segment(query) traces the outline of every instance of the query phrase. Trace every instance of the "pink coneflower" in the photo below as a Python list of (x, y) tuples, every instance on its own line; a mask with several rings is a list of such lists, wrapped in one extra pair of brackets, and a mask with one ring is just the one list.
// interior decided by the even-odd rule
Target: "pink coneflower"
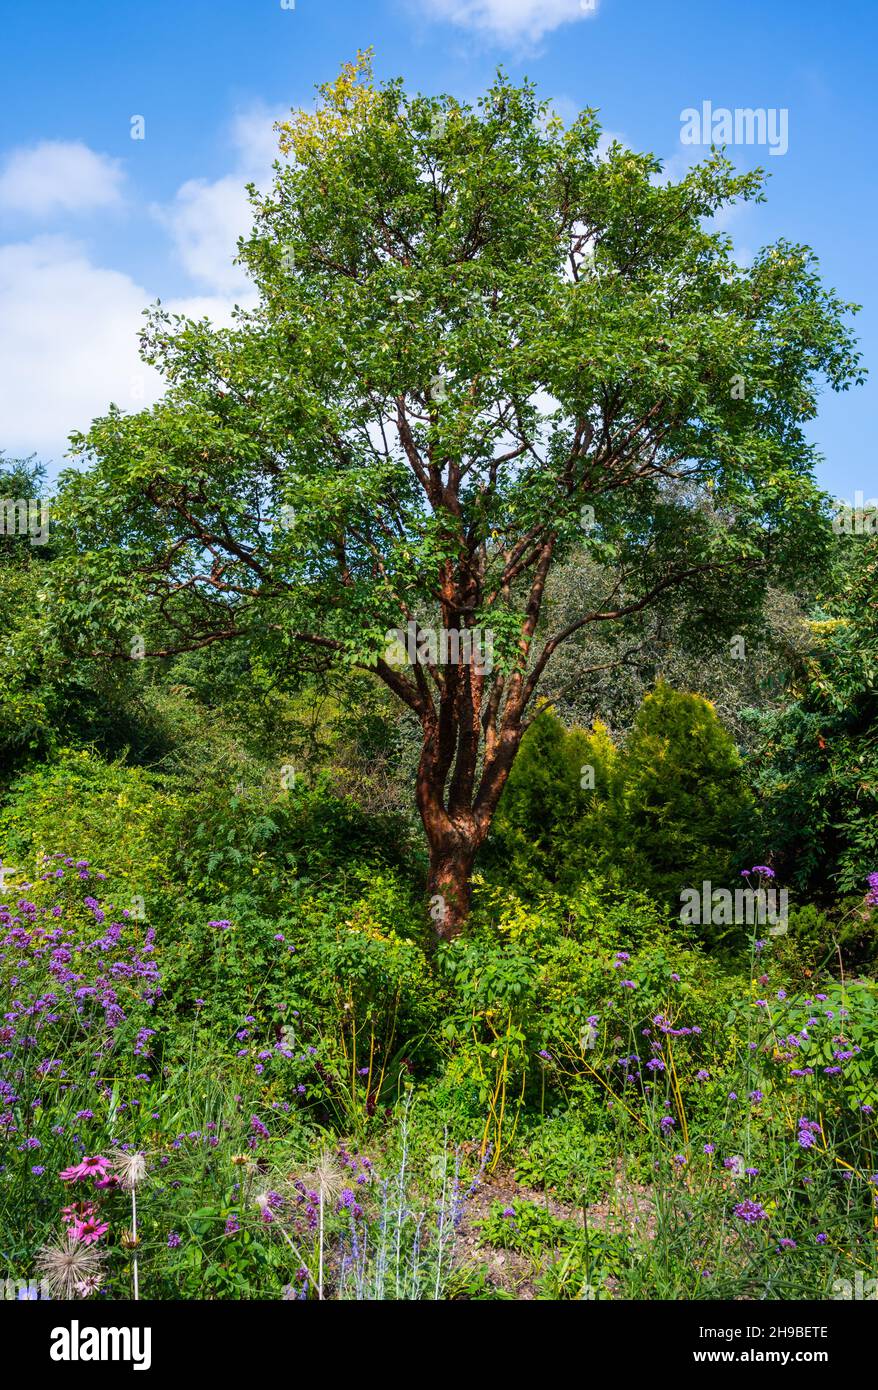
[(71, 1229), (71, 1235), (74, 1240), (84, 1245), (90, 1245), (101, 1239), (109, 1229), (109, 1224), (105, 1222), (99, 1222), (93, 1219), (74, 1223)]
[(85, 1157), (81, 1162), (62, 1171), (59, 1177), (64, 1181), (79, 1181), (93, 1178), (98, 1179), (105, 1179), (111, 1165), (108, 1159), (99, 1155), (91, 1157)]
[(90, 1220), (96, 1215), (97, 1209), (93, 1203), (78, 1203), (62, 1209), (61, 1215), (68, 1226)]

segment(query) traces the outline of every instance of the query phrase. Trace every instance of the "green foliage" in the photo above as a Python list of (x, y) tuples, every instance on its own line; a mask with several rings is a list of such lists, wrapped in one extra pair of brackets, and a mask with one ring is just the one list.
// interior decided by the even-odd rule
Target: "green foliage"
[(736, 867), (736, 852), (749, 802), (737, 749), (709, 703), (698, 695), (675, 692), (661, 680), (643, 703), (619, 761), (618, 776), (614, 779), (607, 821), (606, 855), (627, 880), (671, 905), (678, 902), (681, 889), (710, 880), (716, 884), (727, 883)]
[(752, 716), (758, 738), (752, 771), (758, 809), (754, 838), (769, 846), (788, 881), (815, 896), (864, 890), (866, 877), (878, 863), (878, 538), (840, 535), (835, 542), (840, 549), (833, 592), (826, 595), (812, 622), (812, 650), (798, 668), (791, 701), (779, 712)]
[(615, 771), (617, 754), (606, 727), (598, 722), (590, 732), (578, 728), (567, 731), (551, 709), (539, 713), (523, 740), (496, 813), (493, 829), (494, 840), (487, 863), (499, 865), (502, 877), (524, 885), (545, 880), (561, 888), (574, 886), (592, 869), (602, 840), (606, 805)]
[[(546, 1299), (828, 1296), (839, 1270), (873, 1270), (878, 1040), (877, 986), (861, 972), (876, 959), (876, 914), (861, 893), (878, 860), (875, 544), (846, 536), (834, 553), (807, 435), (821, 378), (840, 390), (862, 377), (844, 302), (821, 285), (811, 253), (783, 241), (742, 267), (707, 220), (738, 199), (761, 199), (761, 179), (715, 154), (676, 184), (657, 180), (658, 162), (615, 145), (603, 156), (593, 111), (564, 128), (530, 87), (499, 77), (478, 107), (374, 84), (364, 55), (281, 128), (281, 163), (242, 252), (260, 301), (223, 330), (153, 311), (143, 337), (145, 359), (165, 372), (166, 398), (132, 417), (113, 409), (76, 443), (90, 467), (64, 475), (49, 546), (0, 537), (0, 623), (7, 635), (0, 699), (0, 934), (0, 1244), (11, 1272), (32, 1278), (37, 1243), (59, 1238), (71, 1182), (104, 1216), (104, 1295), (129, 1296), (137, 1257), (145, 1296), (171, 1298), (500, 1298), (498, 1267), (460, 1263), (456, 1243), (469, 1199), (490, 1181), (513, 1193), (474, 1230)], [(738, 688), (755, 691), (757, 748), (745, 764), (710, 702), (660, 679), (629, 721), (653, 665), (686, 685), (677, 647), (757, 629), (772, 567), (810, 587), (834, 563), (805, 657), (792, 638), (780, 671), (795, 670), (790, 703), (762, 648), (750, 677), (711, 675), (728, 708)], [(425, 853), (399, 809), (400, 789), (442, 726), (435, 818), (489, 816), (491, 779), (535, 709), (500, 802), (465, 933), (435, 949), (422, 906)], [(680, 888), (732, 879), (744, 841), (812, 898), (793, 908), (786, 936), (708, 951), (677, 920)], [(395, 669), (385, 657), (388, 631), (410, 618), (436, 628), (456, 613), (494, 633), (495, 668)], [(120, 1145), (145, 1156), (136, 1245), (122, 1233), (135, 1214), (131, 1191), (60, 1173)], [(35, 498), (45, 479), (32, 462), (0, 464), (0, 494)], [(575, 708), (612, 720), (565, 728), (557, 712), (572, 685)], [(542, 644), (567, 629), (577, 640), (570, 660)], [(642, 653), (629, 689), (616, 682), (628, 649)]]
[(595, 870), (674, 907), (684, 886), (699, 885), (708, 878), (718, 885), (730, 880), (750, 803), (737, 750), (709, 702), (699, 696), (676, 692), (661, 680), (643, 702), (624, 747), (617, 751), (605, 726), (597, 722), (591, 731), (566, 730), (551, 710), (540, 713), (526, 736), (497, 812), (489, 869), (498, 866), (499, 876), (533, 895), (552, 885), (559, 891), (571, 891)]

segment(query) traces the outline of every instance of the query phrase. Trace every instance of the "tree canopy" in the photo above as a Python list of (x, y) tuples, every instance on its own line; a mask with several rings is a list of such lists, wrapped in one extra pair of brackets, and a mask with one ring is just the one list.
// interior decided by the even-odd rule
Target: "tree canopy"
[[(239, 249), (260, 301), (225, 330), (152, 311), (143, 333), (143, 355), (164, 373), (168, 390), (158, 405), (131, 416), (113, 408), (74, 444), (92, 467), (65, 477), (59, 528), (73, 561), (59, 580), (78, 643), (118, 656), (183, 652), (238, 638), (277, 669), (322, 669), (335, 662), (373, 672), (418, 718), (423, 736), (416, 795), (431, 852), (430, 890), (439, 934), (454, 935), (466, 915), (473, 864), (558, 648), (588, 626), (627, 625), (672, 598), (692, 625), (734, 626), (758, 611), (771, 573), (802, 573), (828, 540), (806, 432), (822, 382), (842, 390), (860, 377), (846, 303), (823, 287), (809, 249), (783, 240), (742, 266), (710, 219), (730, 202), (762, 198), (762, 174), (736, 172), (720, 151), (673, 183), (655, 158), (614, 144), (602, 153), (595, 111), (586, 110), (567, 127), (527, 82), (516, 87), (501, 75), (477, 106), (407, 93), (399, 80), (376, 86), (366, 54), (321, 89), (317, 108), (281, 122), (273, 187), (251, 192), (255, 227)], [(606, 586), (560, 628), (547, 626), (542, 598), (552, 569), (583, 547), (601, 566)], [(389, 637), (412, 622), (417, 633), (490, 633), (490, 663), (420, 655), (406, 666), (392, 660)]]

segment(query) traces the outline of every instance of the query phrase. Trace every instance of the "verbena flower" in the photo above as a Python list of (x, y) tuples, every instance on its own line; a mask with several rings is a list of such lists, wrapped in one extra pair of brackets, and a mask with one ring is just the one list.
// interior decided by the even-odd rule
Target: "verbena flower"
[(736, 1205), (734, 1209), (734, 1214), (746, 1223), (751, 1224), (761, 1220), (767, 1219), (767, 1213), (761, 1204), (750, 1199), (746, 1200)]

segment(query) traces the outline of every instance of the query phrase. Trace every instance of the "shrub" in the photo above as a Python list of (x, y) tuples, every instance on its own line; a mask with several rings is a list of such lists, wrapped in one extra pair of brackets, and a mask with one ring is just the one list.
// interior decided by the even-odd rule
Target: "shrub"
[(670, 904), (678, 904), (681, 890), (709, 880), (719, 885), (727, 881), (734, 867), (735, 851), (749, 802), (742, 778), (742, 765), (733, 741), (721, 724), (709, 702), (697, 695), (679, 693), (660, 681), (640, 708), (613, 781), (605, 845), (606, 858), (620, 869), (627, 882)]

